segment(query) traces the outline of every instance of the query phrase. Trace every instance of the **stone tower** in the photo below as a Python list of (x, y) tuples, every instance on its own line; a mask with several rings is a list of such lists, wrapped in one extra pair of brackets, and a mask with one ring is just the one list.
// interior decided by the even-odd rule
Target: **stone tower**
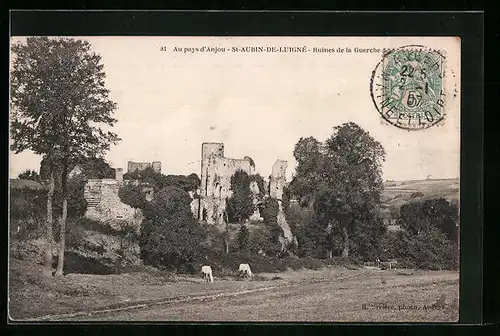
[(159, 161), (155, 161), (153, 162), (152, 163), (152, 167), (153, 171), (158, 172), (156, 173), (161, 173), (161, 162)]
[(210, 182), (209, 181), (213, 176), (214, 172), (211, 166), (211, 158), (216, 157), (220, 158), (224, 157), (224, 147), (223, 143), (202, 143), (201, 160), (201, 186), (200, 188), (201, 196), (206, 196), (210, 194), (208, 190)]
[(286, 181), (286, 177), (287, 161), (277, 159), (272, 168), (272, 173), (270, 179), (270, 187), (269, 194), (271, 198), (275, 198), (279, 200), (282, 200), (283, 193), (283, 189), (285, 185)]

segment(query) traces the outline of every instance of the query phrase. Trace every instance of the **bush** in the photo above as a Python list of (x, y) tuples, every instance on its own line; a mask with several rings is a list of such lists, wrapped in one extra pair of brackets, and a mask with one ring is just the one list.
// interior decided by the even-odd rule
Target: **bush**
[(392, 232), (388, 233), (386, 241), (386, 250), (381, 259), (389, 260), (394, 259), (398, 260), (399, 267), (409, 266), (420, 269), (437, 270), (447, 269), (448, 270), (458, 270), (458, 246), (453, 242), (447, 239), (445, 235), (435, 228), (431, 228), (428, 232), (422, 232), (417, 235), (412, 235), (406, 231)]
[(249, 230), (246, 225), (242, 224), (241, 223), (240, 229), (238, 232), (236, 239), (237, 241), (238, 250), (241, 252), (248, 252), (250, 247), (250, 234)]
[(277, 242), (272, 239), (272, 235), (269, 227), (265, 226), (261, 226), (254, 229), (250, 234), (250, 240), (249, 244), (250, 250), (253, 254), (257, 254), (262, 251), (269, 256), (276, 256), (280, 254), (282, 250), (282, 247), (279, 241)]
[(146, 207), (147, 203), (146, 197), (142, 190), (140, 186), (132, 185), (127, 184), (120, 187), (119, 192), (118, 190), (118, 195), (121, 201), (122, 202), (132, 207), (132, 208), (143, 209)]
[(225, 276), (238, 276), (238, 267), (240, 263), (248, 263), (253, 273), (272, 273), (285, 271), (288, 269), (296, 270), (305, 269), (318, 269), (325, 266), (324, 262), (320, 260), (312, 258), (301, 258), (293, 257), (279, 258), (250, 254), (236, 252), (236, 253), (227, 254), (222, 251), (212, 250), (206, 249), (187, 264), (186, 269), (189, 268), (198, 273), (202, 265), (210, 265), (216, 277)]
[(424, 196), (424, 193), (420, 192), (415, 192), (411, 193), (410, 197), (413, 198), (421, 197)]
[(144, 217), (140, 241), (141, 255), (145, 263), (155, 267), (162, 266), (179, 270), (181, 266), (195, 257), (199, 252), (200, 247), (205, 237), (204, 233), (201, 227), (197, 224), (192, 215), (190, 206), (191, 200), (188, 193), (181, 189), (173, 187), (166, 187), (155, 194), (153, 199), (144, 210)]
[(46, 218), (46, 212), (47, 190), (39, 189), (24, 188), (18, 189), (10, 188), (10, 227), (11, 237), (21, 240), (36, 238), (42, 236), (44, 233)]

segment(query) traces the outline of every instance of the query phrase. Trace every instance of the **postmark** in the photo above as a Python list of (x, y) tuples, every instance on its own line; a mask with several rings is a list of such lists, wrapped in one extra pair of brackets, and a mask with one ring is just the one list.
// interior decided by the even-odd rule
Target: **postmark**
[(420, 45), (411, 45), (389, 50), (385, 50), (382, 59), (373, 71), (370, 83), (370, 94), (376, 108), (384, 120), (397, 127), (408, 130), (419, 130), (428, 128), (442, 122), (445, 118), (446, 91), (444, 87), (445, 83), (445, 77), (446, 59), (442, 51), (427, 48)]

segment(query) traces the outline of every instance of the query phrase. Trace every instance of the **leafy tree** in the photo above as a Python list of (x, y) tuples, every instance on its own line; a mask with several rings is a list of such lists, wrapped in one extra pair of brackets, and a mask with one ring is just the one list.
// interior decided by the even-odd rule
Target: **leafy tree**
[(446, 236), (436, 228), (431, 226), (427, 231), (422, 231), (417, 234), (413, 234), (405, 230), (394, 232), (388, 232), (384, 243), (386, 250), (382, 255), (384, 259), (396, 259), (402, 267), (437, 270), (442, 269), (456, 270), (458, 267), (458, 245), (446, 238)]
[(26, 170), (18, 175), (18, 179), (22, 179), (31, 180), (36, 182), (40, 182), (40, 175), (34, 170)]
[(412, 235), (417, 235), (423, 232), (429, 232), (434, 228), (438, 229), (445, 234), (448, 239), (454, 242), (458, 242), (458, 229), (457, 225), (458, 217), (458, 206), (449, 202), (443, 198), (439, 198), (437, 199), (430, 199), (423, 202), (412, 202), (402, 205), (400, 209), (400, 214), (397, 220), (397, 223)]
[(305, 138), (300, 138), (298, 142), (295, 146), (293, 154), (297, 163), (295, 175), (289, 186), (289, 192), (291, 197), (297, 198), (302, 206), (307, 206), (311, 205), (320, 183), (322, 175), (319, 168), (322, 164), (323, 158), (323, 146), (319, 141), (312, 137)]
[[(82, 170), (83, 175), (88, 179), (94, 179), (115, 178), (115, 170), (108, 164), (104, 158), (100, 157), (84, 157), (77, 161), (72, 162), (68, 167), (68, 171), (71, 172), (77, 164)], [(43, 158), (40, 164), (40, 172), (41, 178), (45, 180), (49, 179), (49, 163), (47, 158)], [(60, 176), (61, 172), (59, 170), (55, 176)], [(55, 168), (61, 168), (60, 166)]]
[(435, 199), (430, 199), (423, 202), (422, 209), (424, 216), (430, 219), (431, 225), (435, 227), (445, 234), (449, 241), (458, 242), (458, 226), (457, 226), (459, 211), (457, 204), (450, 203), (450, 202), (443, 198), (439, 198)]
[(153, 199), (144, 210), (144, 220), (142, 226), (140, 241), (141, 253), (143, 258), (146, 263), (156, 266), (172, 266), (178, 269), (183, 263), (191, 261), (199, 249), (199, 247), (205, 237), (201, 227), (197, 224), (192, 215), (190, 207), (191, 199), (186, 191), (175, 187), (168, 186), (155, 194)]
[(400, 207), (400, 211), (396, 223), (413, 235), (416, 235), (423, 231), (428, 231), (430, 227), (430, 222), (428, 218), (423, 218), (422, 213), (422, 203), (418, 202), (410, 202), (404, 204)]
[(382, 170), (381, 165), (385, 158), (385, 152), (381, 144), (355, 123), (350, 122), (334, 128), (334, 132), (330, 138), (326, 140), (325, 156), (321, 168), (323, 180), (318, 193), (321, 202), (315, 206), (317, 218), (327, 231), (332, 225), (340, 228), (343, 235), (343, 244), (342, 257), (348, 257), (350, 248), (350, 235), (360, 230), (372, 230), (372, 224), (380, 228), (379, 213), (379, 208), (381, 201), (381, 194), (383, 189)]
[(238, 170), (233, 175), (230, 182), (232, 193), (231, 197), (227, 201), (227, 213), (229, 221), (234, 223), (243, 221), (249, 218), (249, 216), (255, 211), (254, 207), (252, 194), (250, 190), (250, 178), (248, 174), (242, 170)]
[(279, 240), (282, 235), (283, 237), (283, 231), (277, 222), (277, 218), (279, 210), (279, 205), (277, 200), (273, 198), (267, 198), (264, 202), (262, 207), (261, 216), (263, 217), (264, 223), (268, 226), (270, 235), (271, 242), (275, 244), (280, 244)]
[(9, 197), (10, 199), (10, 205), (9, 212), (11, 223), (10, 225), (11, 229), (18, 229), (14, 223), (18, 223), (19, 227), (30, 236), (35, 236), (39, 237), (42, 232), (43, 224), (45, 220), (46, 213), (47, 193), (46, 189), (34, 189), (26, 187), (22, 188), (11, 188)]
[(17, 153), (28, 150), (45, 157), (49, 162), (50, 186), (47, 201), (47, 239), (44, 274), (51, 275), (52, 249), (51, 243), (52, 231), (52, 200), (54, 192), (54, 165), (61, 165), (61, 188), (63, 204), (63, 211), (61, 219), (59, 258), (56, 275), (62, 275), (63, 269), (68, 196), (67, 179), (70, 164), (77, 162), (83, 158), (101, 155), (109, 149), (111, 144), (119, 142), (117, 135), (103, 129), (114, 124), (116, 120), (112, 117), (116, 104), (110, 100), (104, 83), (105, 75), (100, 56), (91, 51), (90, 42), (66, 38), (28, 37), (25, 43), (20, 42), (13, 45), (11, 50), (15, 54), (11, 74), (11, 134), (13, 142), (11, 149)]
[(143, 209), (147, 206), (147, 202), (146, 197), (142, 190), (140, 186), (126, 184), (126, 185), (121, 186), (118, 192), (119, 197), (122, 202), (134, 208)]
[[(335, 248), (336, 236), (340, 233), (343, 239), (342, 256), (348, 257), (351, 246), (351, 237), (373, 242), (373, 237), (367, 240), (359, 231), (372, 231), (380, 234), (379, 208), (383, 186), (381, 164), (385, 157), (385, 152), (381, 144), (372, 138), (369, 134), (356, 124), (350, 122), (334, 128), (333, 134), (322, 144), (313, 138), (301, 138), (295, 147), (294, 155), (298, 163), (295, 176), (289, 186), (291, 195), (298, 198), (302, 207), (312, 206), (314, 210), (314, 217), (307, 228), (308, 234), (318, 245), (323, 246), (327, 256), (331, 257)], [(363, 245), (358, 241), (357, 246)]]
[(290, 226), (291, 231), (294, 237), (296, 237), (298, 245), (296, 248), (297, 255), (302, 257), (307, 256), (312, 256), (316, 248), (314, 241), (311, 237), (312, 226), (311, 223), (314, 212), (310, 206), (303, 206), (302, 208), (298, 202), (291, 202), (290, 195), (290, 189), (287, 187), (283, 187), (283, 193), (282, 206), (284, 211), (285, 217)]

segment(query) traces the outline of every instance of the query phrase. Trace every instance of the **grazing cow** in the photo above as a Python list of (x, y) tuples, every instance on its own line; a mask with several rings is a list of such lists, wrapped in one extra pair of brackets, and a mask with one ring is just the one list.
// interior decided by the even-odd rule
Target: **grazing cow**
[(213, 278), (211, 266), (204, 265), (201, 269), (202, 277), (208, 282), (212, 283), (214, 280)]
[(243, 263), (239, 265), (239, 273), (243, 275), (244, 276), (248, 277), (252, 277), (252, 273), (249, 264), (243, 264)]

